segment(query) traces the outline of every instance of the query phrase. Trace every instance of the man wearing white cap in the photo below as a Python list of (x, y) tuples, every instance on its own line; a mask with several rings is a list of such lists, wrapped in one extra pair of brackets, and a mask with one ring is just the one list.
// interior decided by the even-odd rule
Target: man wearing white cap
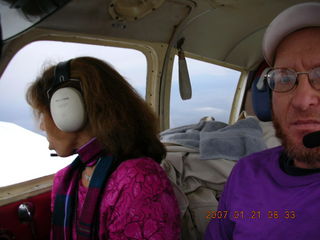
[(266, 61), (271, 67), (266, 76), (266, 80), (272, 91), (272, 116), (277, 135), (282, 140), (282, 146), (254, 154), (240, 160), (231, 173), (220, 200), (216, 218), (209, 223), (205, 238), (217, 240), (226, 239), (248, 240), (253, 239), (300, 239), (306, 239), (311, 240), (320, 239), (320, 146), (320, 117), (320, 2), (298, 4), (285, 10), (274, 19), (267, 29), (263, 41), (263, 51)]

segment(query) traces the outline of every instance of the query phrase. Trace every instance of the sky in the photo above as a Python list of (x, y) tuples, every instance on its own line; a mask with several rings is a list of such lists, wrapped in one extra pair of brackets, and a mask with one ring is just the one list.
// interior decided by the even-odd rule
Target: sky
[(192, 89), (192, 98), (189, 100), (182, 100), (179, 94), (177, 58), (175, 62), (173, 72), (173, 81), (171, 93), (170, 126), (173, 127), (197, 123), (202, 117), (210, 116), (219, 121), (228, 122), (234, 93), (235, 92), (240, 73), (223, 67), (188, 58), (187, 59), (188, 68)]
[(48, 148), (48, 144), (45, 137), (30, 131), (13, 123), (3, 122), (0, 121), (0, 135), (1, 157), (0, 180), (0, 187), (1, 187), (29, 180), (55, 173), (60, 169), (72, 162), (75, 156), (71, 156), (67, 158), (51, 157)]

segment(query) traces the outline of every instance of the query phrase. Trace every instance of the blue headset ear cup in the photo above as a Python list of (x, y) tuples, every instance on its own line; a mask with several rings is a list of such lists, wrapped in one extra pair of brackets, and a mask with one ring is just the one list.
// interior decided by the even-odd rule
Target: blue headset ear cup
[(263, 87), (261, 90), (257, 88), (257, 84), (259, 80), (259, 76), (254, 79), (254, 80), (251, 87), (252, 91), (252, 99), (253, 109), (258, 119), (262, 121), (271, 121), (272, 119), (272, 112), (271, 93), (272, 93), (271, 89), (267, 86), (265, 82)]
[(51, 115), (56, 126), (61, 130), (65, 132), (72, 132), (77, 131), (84, 127), (86, 120), (86, 115), (85, 106), (82, 95), (77, 89), (70, 87), (65, 87), (59, 89), (55, 91), (50, 100), (50, 107)]

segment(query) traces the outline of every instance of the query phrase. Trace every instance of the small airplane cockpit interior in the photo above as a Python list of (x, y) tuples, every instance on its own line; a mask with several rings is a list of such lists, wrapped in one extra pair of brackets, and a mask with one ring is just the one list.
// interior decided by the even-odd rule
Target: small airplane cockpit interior
[[(77, 156), (75, 151), (67, 157), (61, 157), (56, 149), (48, 149), (48, 135), (41, 126), (44, 117), (40, 118), (26, 99), (26, 93), (36, 79), (41, 79), (45, 71), (51, 67), (70, 60), (71, 68), (80, 65), (82, 57), (99, 59), (108, 63), (128, 82), (133, 90), (147, 105), (156, 117), (157, 136), (167, 152), (159, 164), (170, 184), (178, 205), (181, 225), (180, 239), (189, 240), (203, 239), (209, 222), (215, 219), (223, 219), (225, 212), (217, 210), (226, 183), (232, 170), (243, 157), (282, 145), (272, 122), (271, 104), (271, 90), (268, 86), (265, 78), (271, 67), (265, 60), (262, 50), (264, 34), (271, 21), (281, 12), (291, 6), (309, 1), (301, 0), (89, 0), (0, 0), (0, 31), (1, 35), (0, 76), (0, 157), (2, 165), (0, 172), (0, 239), (46, 240), (52, 238), (52, 192), (55, 175), (59, 170), (71, 165)], [(145, 232), (132, 237), (112, 239), (153, 239)], [(92, 98), (99, 95), (98, 91), (91, 94)], [(244, 213), (239, 210), (237, 217)], [(129, 214), (130, 209), (124, 209)]]

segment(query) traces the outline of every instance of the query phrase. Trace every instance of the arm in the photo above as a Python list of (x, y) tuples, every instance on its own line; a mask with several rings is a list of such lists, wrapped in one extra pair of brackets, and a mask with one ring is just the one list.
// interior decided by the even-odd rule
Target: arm
[(157, 163), (150, 159), (145, 160), (129, 160), (137, 162), (118, 167), (117, 175), (112, 178), (108, 185), (109, 194), (113, 194), (113, 196), (108, 196), (115, 199), (115, 203), (108, 222), (106, 223), (109, 234), (109, 238), (113, 240), (118, 239), (161, 239), (174, 240), (179, 239), (180, 233), (180, 222), (179, 209), (170, 183), (164, 172)]

